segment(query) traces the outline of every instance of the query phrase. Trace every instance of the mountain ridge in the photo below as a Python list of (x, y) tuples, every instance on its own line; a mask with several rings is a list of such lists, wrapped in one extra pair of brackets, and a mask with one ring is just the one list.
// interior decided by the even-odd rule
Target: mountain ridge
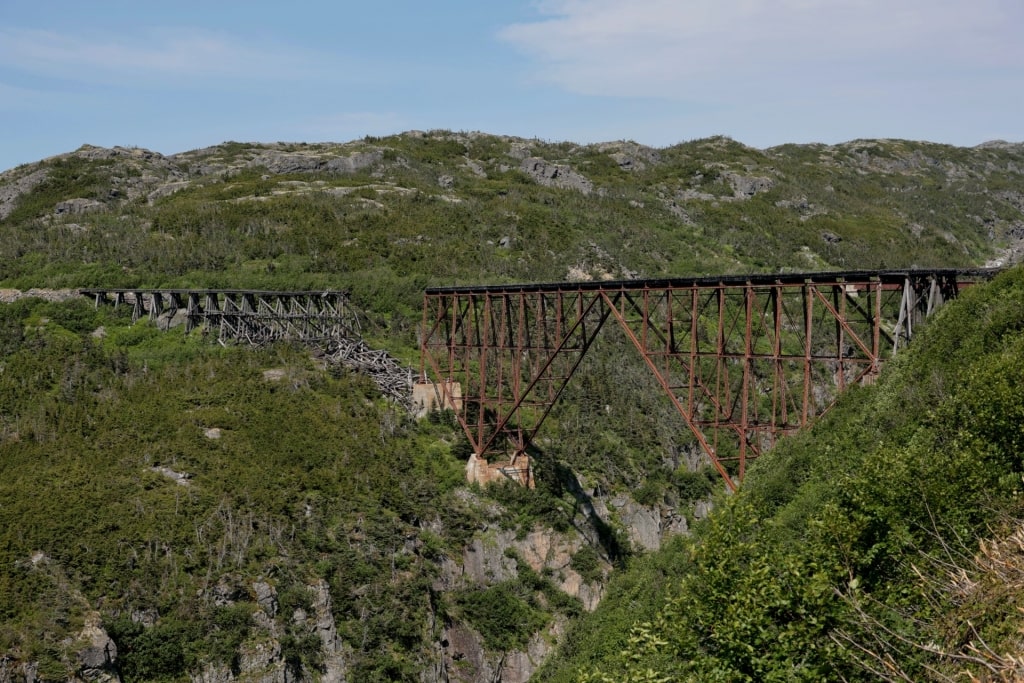
[[(183, 197), (211, 207), (230, 202), (285, 203), (288, 199), (325, 197), (354, 211), (411, 211), (408, 201), (446, 202), (455, 216), (495, 230), (488, 243), (511, 253), (485, 254), (489, 271), (505, 270), (523, 280), (547, 255), (523, 247), (514, 234), (524, 216), (508, 204), (526, 201), (536, 215), (537, 201), (547, 188), (554, 222), (578, 222), (558, 215), (573, 204), (594, 207), (578, 216), (592, 224), (590, 241), (575, 228), (570, 253), (553, 250), (561, 264), (549, 263), (547, 278), (709, 273), (692, 259), (679, 258), (678, 239), (685, 239), (721, 271), (763, 270), (800, 264), (805, 270), (849, 268), (853, 260), (865, 266), (956, 265), (1010, 262), (1020, 257), (1019, 242), (1024, 236), (1024, 197), (1019, 189), (1024, 160), (1024, 145), (1010, 143), (961, 148), (900, 140), (857, 140), (837, 145), (782, 145), (759, 151), (721, 136), (657, 149), (626, 141), (586, 145), (434, 130), (340, 143), (228, 143), (167, 156), (137, 148), (86, 148), (0, 173), (0, 219), (8, 224), (39, 220), (44, 228), (87, 231), (99, 214), (131, 210), (147, 226), (146, 212), (158, 217)], [(639, 253), (635, 242), (612, 235), (629, 224), (664, 226), (673, 236), (641, 231), (652, 248)], [(422, 232), (399, 236), (394, 251), (423, 251), (445, 238)], [(883, 251), (872, 247), (885, 232), (894, 248)], [(288, 221), (287, 211), (268, 210), (271, 222)], [(323, 265), (302, 264), (304, 273), (325, 272)], [(263, 247), (261, 257), (272, 261), (274, 249)], [(273, 229), (294, 232), (293, 225)]]

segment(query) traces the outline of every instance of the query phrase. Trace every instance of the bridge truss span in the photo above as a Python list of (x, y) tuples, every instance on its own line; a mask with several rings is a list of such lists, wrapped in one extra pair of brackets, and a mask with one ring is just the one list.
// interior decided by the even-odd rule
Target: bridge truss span
[(732, 489), (743, 478), (748, 462), (770, 448), (781, 436), (796, 431), (829, 409), (846, 386), (874, 381), (884, 360), (906, 345), (919, 323), (966, 285), (992, 275), (984, 270), (913, 270), (759, 275), (707, 278), (437, 288), (426, 290), (423, 310), (421, 382), (432, 382), (445, 405), (453, 407), (473, 449), (467, 476), (482, 483), (502, 476), (532, 485), (528, 450), (545, 419), (602, 329), (614, 326), (624, 333), (704, 453)]

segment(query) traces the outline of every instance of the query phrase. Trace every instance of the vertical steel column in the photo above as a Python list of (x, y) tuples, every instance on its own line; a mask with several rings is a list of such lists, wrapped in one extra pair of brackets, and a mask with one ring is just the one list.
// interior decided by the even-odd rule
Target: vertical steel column
[(837, 385), (841, 393), (845, 388), (846, 376), (844, 358), (845, 353), (844, 342), (844, 328), (843, 323), (846, 319), (846, 298), (845, 285), (841, 283), (833, 286), (834, 296), (836, 300), (835, 308), (839, 311), (836, 317), (836, 351), (838, 378)]
[[(460, 331), (458, 324), (460, 316), (459, 311), (462, 305), (461, 298), (458, 294), (452, 294), (449, 298), (449, 306), (451, 310), (451, 320), (450, 324), (446, 322), (448, 326), (448, 336), (450, 340), (448, 347), (449, 358), (447, 363), (448, 375), (442, 382), (442, 386), (447, 385), (451, 386), (456, 380), (455, 374)], [(465, 358), (457, 358), (460, 364), (460, 374), (464, 366), (467, 377), (463, 391), (464, 397), (461, 410), (457, 411), (459, 419), (463, 426), (471, 445), (475, 451), (479, 448), (479, 440), (469, 427), (470, 407), (471, 394), (468, 379), (468, 367), (465, 367)], [(466, 353), (463, 348), (462, 355)]]
[(772, 352), (774, 357), (774, 371), (772, 401), (771, 434), (768, 447), (773, 446), (777, 438), (780, 419), (783, 426), (788, 426), (787, 397), (787, 387), (784, 364), (782, 358), (782, 297), (784, 292), (781, 284), (775, 283), (771, 289), (773, 332), (774, 336)]
[[(475, 326), (479, 335), (478, 350), (478, 378), (481, 399), (478, 412), (478, 423), (477, 432), (482, 436), (485, 430), (485, 419), (487, 408), (485, 400), (487, 394), (486, 389), (488, 380), (487, 373), (490, 350), (489, 327), (490, 295), (483, 295), (482, 312), (480, 310), (480, 305), (478, 301), (474, 301), (473, 309), (476, 322)], [(482, 323), (480, 318), (482, 313)]]
[(741, 481), (745, 474), (748, 443), (749, 411), (750, 376), (752, 367), (752, 323), (754, 290), (752, 284), (748, 282), (743, 286), (744, 298), (744, 314), (745, 320), (742, 383), (741, 411), (739, 437), (739, 476)]
[[(496, 411), (501, 415), (505, 402), (505, 392), (503, 388), (507, 386), (506, 375), (507, 370), (505, 361), (507, 356), (511, 356), (509, 360), (510, 364), (514, 363), (515, 354), (515, 346), (510, 343), (506, 336), (508, 332), (508, 313), (509, 299), (507, 293), (498, 293), (494, 295), (499, 305), (497, 315), (498, 319), (495, 339), (497, 352), (496, 357), (497, 368), (496, 373), (497, 399)], [(513, 349), (512, 354), (507, 353), (508, 349)], [(492, 315), (494, 306), (492, 303)]]
[(425, 295), (423, 300), (422, 315), (422, 320), (420, 330), (420, 363), (419, 382), (427, 383), (427, 377), (426, 368), (429, 342), (432, 336), (432, 332), (437, 326), (428, 327), (428, 314), (430, 303), (433, 299)]
[(716, 410), (713, 433), (713, 445), (717, 454), (719, 447), (719, 435), (718, 424), (724, 419), (730, 419), (732, 413), (726, 413), (720, 408), (731, 404), (728, 391), (728, 369), (725, 356), (726, 348), (725, 314), (726, 302), (725, 285), (718, 284), (716, 292), (718, 323), (716, 373), (716, 387), (715, 394), (719, 408)]
[(883, 291), (881, 279), (877, 279), (874, 283), (874, 305), (872, 323), (872, 361), (871, 371), (872, 381), (877, 377), (880, 371), (881, 347), (880, 348), (881, 336), (882, 302), (882, 295)]
[(690, 355), (688, 372), (687, 407), (687, 414), (693, 417), (695, 409), (694, 398), (696, 384), (696, 367), (698, 355), (699, 313), (699, 291), (697, 286), (690, 287), (691, 299), (690, 349)]
[(516, 346), (513, 350), (515, 354), (512, 397), (513, 405), (518, 405), (524, 396), (522, 388), (523, 370), (522, 365), (524, 356), (529, 353), (528, 348), (532, 345), (532, 341), (542, 339), (542, 334), (532, 328), (529, 317), (530, 309), (525, 292), (518, 292), (519, 306), (519, 332)]
[(804, 308), (804, 349), (802, 405), (801, 426), (806, 426), (810, 420), (810, 399), (812, 376), (812, 364), (811, 366), (813, 348), (812, 344), (814, 300), (814, 284), (807, 282), (802, 289)]

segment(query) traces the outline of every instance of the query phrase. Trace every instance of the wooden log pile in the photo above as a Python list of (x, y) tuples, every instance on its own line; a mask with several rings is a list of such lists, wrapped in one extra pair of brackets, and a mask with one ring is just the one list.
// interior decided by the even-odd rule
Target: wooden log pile
[(384, 395), (412, 412), (413, 408), (412, 396), (413, 370), (404, 366), (384, 350), (371, 349), (361, 338), (339, 338), (321, 342), (318, 346), (321, 356), (329, 363), (342, 366), (369, 376), (378, 386)]

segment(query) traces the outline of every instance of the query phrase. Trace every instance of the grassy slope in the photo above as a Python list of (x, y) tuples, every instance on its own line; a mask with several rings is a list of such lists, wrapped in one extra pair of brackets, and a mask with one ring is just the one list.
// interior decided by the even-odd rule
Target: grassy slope
[(752, 469), (740, 494), (725, 501), (693, 538), (653, 558), (643, 558), (619, 579), (597, 613), (578, 624), (561, 653), (538, 680), (816, 680), (827, 679), (877, 680), (871, 669), (903, 672), (912, 680), (939, 680), (964, 668), (981, 668), (961, 658), (983, 639), (997, 653), (1019, 651), (1019, 605), (996, 586), (970, 594), (963, 592), (977, 574), (957, 585), (949, 577), (975, 571), (978, 538), (1008, 530), (1006, 516), (1019, 514), (1024, 449), (1024, 269), (1017, 268), (949, 305), (906, 353), (891, 364), (877, 385), (853, 392), (811, 430), (779, 446)]

